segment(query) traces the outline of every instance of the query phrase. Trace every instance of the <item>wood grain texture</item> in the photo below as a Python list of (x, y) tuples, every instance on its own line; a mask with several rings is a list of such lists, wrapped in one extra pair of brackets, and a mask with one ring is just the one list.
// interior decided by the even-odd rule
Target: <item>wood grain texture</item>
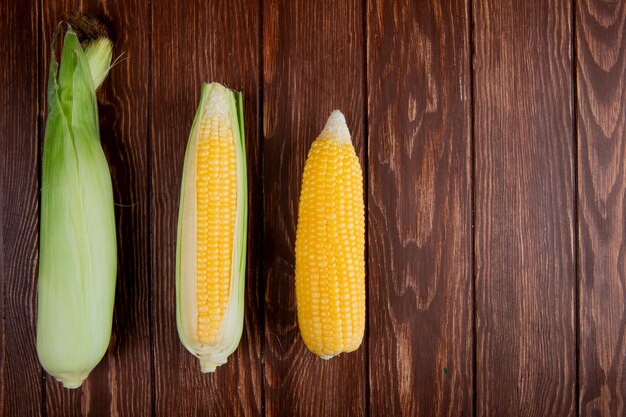
[(576, 5), (576, 30), (578, 137), (578, 217), (579, 231), (580, 357), (580, 416), (596, 417), (623, 416), (626, 412), (626, 230), (626, 167), (626, 2), (620, 1), (577, 0)]
[(41, 370), (38, 363), (35, 347), (36, 299), (36, 276), (38, 256), (38, 220), (40, 147), (38, 121), (39, 112), (38, 23), (39, 11), (35, 3), (1, 0), (0, 5), (0, 50), (6, 62), (0, 68), (0, 157), (0, 367), (0, 416), (41, 416)]
[[(259, 7), (255, 0), (202, 2), (153, 2), (151, 119), (152, 123), (151, 152), (152, 222), (152, 267), (153, 287), (152, 318), (155, 328), (156, 415), (173, 416), (259, 416), (262, 410), (259, 311), (257, 288), (259, 277), (258, 260), (260, 226), (258, 222), (260, 194), (260, 144), (258, 132), (259, 81), (258, 62)], [(238, 348), (225, 365), (221, 366), (212, 374), (201, 374), (198, 360), (185, 349), (178, 337), (175, 312), (175, 268), (176, 232), (184, 153), (199, 99), (202, 81), (216, 81), (243, 92), (249, 185), (248, 273), (246, 279), (246, 300), (244, 333)]]
[(264, 347), (265, 379), (265, 408), (267, 416), (349, 416), (365, 415), (366, 365), (366, 348), (325, 361), (309, 352), (302, 341), (297, 324), (294, 275), (295, 263), (294, 247), (300, 186), (304, 163), (311, 144), (321, 131), (332, 110), (339, 109), (345, 114), (358, 155), (364, 165), (364, 132), (363, 57), (364, 43), (362, 2), (355, 0), (341, 2), (325, 2), (265, 0), (263, 4), (263, 60), (264, 90), (263, 113), (264, 143), (263, 185), (264, 199), (265, 331)]
[(46, 412), (47, 416), (116, 415), (149, 416), (151, 412), (152, 363), (150, 342), (149, 281), (149, 188), (148, 167), (147, 128), (148, 16), (148, 6), (144, 0), (68, 1), (60, 2), (42, 2), (42, 46), (42, 73), (48, 74), (50, 55), (48, 46), (56, 26), (66, 12), (76, 10), (95, 15), (107, 24), (114, 43), (114, 58), (122, 54), (124, 59), (113, 68), (98, 93), (101, 141), (111, 170), (114, 196), (118, 251), (118, 270), (111, 342), (106, 355), (79, 390), (66, 390), (53, 378), (46, 374)]
[(511, 0), (474, 2), (475, 197), (475, 233), (477, 348), (477, 416), (575, 416), (576, 356), (575, 324), (574, 193), (571, 29), (572, 13), (569, 2), (552, 0), (543, 2), (518, 2)]
[[(163, 2), (154, 0), (0, 0), (0, 127), (0, 416), (362, 416), (495, 416), (615, 417), (626, 415), (626, 85), (626, 2), (622, 0), (438, 0), (386, 2), (382, 0), (232, 0)], [(80, 390), (66, 390), (40, 369), (35, 349), (40, 170), (50, 38), (62, 13), (79, 9), (104, 19), (112, 29), (116, 54), (125, 53), (98, 93), (102, 140), (112, 173), (118, 232), (119, 267), (112, 339), (107, 354)], [(196, 359), (179, 342), (175, 318), (175, 250), (179, 195), (184, 152), (203, 81), (217, 81), (244, 92), (250, 207), (245, 332), (237, 352), (213, 375), (202, 375)], [(301, 177), (308, 150), (334, 108), (344, 111), (365, 173), (368, 234), (368, 330), (361, 349), (324, 362), (305, 348), (297, 326), (294, 281), (294, 245)]]
[(422, 2), (418, 8), (410, 1), (369, 1), (368, 18), (369, 212), (369, 311), (371, 416), (470, 416), (472, 412), (472, 288), (470, 90), (468, 2), (460, 0)]

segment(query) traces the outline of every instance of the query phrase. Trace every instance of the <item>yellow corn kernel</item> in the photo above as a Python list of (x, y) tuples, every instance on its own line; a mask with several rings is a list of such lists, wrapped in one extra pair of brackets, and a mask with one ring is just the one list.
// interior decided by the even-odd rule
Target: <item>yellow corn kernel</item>
[(231, 276), (231, 260), (236, 208), (236, 167), (235, 144), (229, 118), (225, 115), (208, 111), (201, 120), (199, 129), (196, 186), (197, 210), (196, 299), (198, 311), (198, 321), (197, 338), (200, 343), (214, 344), (222, 342), (222, 336), (219, 331), (222, 318), (228, 302)]
[(358, 349), (362, 341), (365, 324), (365, 305), (364, 212), (362, 171), (343, 114), (334, 110), (319, 137), (313, 142), (305, 165), (301, 190), (296, 238), (296, 295), (299, 327), (306, 346), (314, 353), (325, 359)]

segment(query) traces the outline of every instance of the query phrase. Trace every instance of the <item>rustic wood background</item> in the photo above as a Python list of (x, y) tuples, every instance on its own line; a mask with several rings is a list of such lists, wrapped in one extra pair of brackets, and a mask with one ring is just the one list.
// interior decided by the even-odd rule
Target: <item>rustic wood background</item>
[[(626, 2), (622, 0), (341, 0), (236, 0), (208, 1), (106, 0), (34, 1), (0, 0), (0, 268), (1, 274), (0, 413), (5, 416), (552, 416), (626, 416)], [(80, 390), (66, 390), (41, 370), (34, 351), (40, 170), (50, 38), (62, 13), (76, 9), (100, 15), (115, 30), (116, 50), (128, 58), (113, 69), (99, 95), (103, 144), (113, 176), (119, 239), (119, 271), (112, 340), (107, 355)], [(203, 81), (219, 81), (244, 92), (250, 186), (249, 252), (245, 331), (238, 351), (213, 375), (203, 375), (178, 340), (174, 315), (175, 228), (184, 149)], [(365, 341), (359, 351), (325, 362), (306, 351), (297, 328), (294, 291), (294, 241), (300, 179), (308, 148), (335, 107), (345, 112), (366, 177), (368, 322)]]

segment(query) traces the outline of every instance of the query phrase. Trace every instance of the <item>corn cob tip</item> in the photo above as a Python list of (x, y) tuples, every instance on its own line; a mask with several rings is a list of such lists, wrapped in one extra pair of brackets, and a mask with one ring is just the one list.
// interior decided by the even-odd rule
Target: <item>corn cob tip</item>
[(228, 89), (222, 85), (218, 83), (212, 83), (212, 89), (208, 101), (206, 108), (206, 114), (210, 116), (218, 115), (220, 116), (227, 115), (230, 107), (229, 104), (229, 99), (230, 97)]
[(329, 117), (325, 126), (322, 132), (322, 135), (330, 137), (340, 143), (351, 143), (351, 139), (349, 130), (344, 116), (342, 112), (338, 110), (334, 110)]

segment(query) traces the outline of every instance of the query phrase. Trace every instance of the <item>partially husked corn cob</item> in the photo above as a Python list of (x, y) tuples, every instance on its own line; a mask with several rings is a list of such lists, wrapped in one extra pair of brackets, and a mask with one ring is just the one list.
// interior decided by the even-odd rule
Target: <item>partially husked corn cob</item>
[(177, 251), (177, 322), (180, 339), (187, 349), (200, 359), (202, 372), (213, 372), (217, 366), (226, 363), (228, 356), (237, 348), (243, 328), (244, 290), (246, 249), (247, 211), (247, 186), (242, 104), (241, 95), (216, 83), (203, 85), (202, 95), (186, 151), (180, 204)]
[[(110, 68), (113, 44), (104, 33), (97, 34), (97, 38), (80, 42), (77, 32), (68, 24), (64, 37), (60, 63), (56, 60), (54, 43), (63, 26), (59, 25), (53, 37), (47, 96), (48, 104), (43, 153), (41, 201), (36, 349), (43, 368), (68, 388), (78, 388), (103, 357), (108, 346), (111, 333), (117, 268), (117, 251), (112, 182), (106, 158), (100, 143), (96, 90), (104, 80)], [(72, 18), (78, 28), (93, 23), (74, 13)]]
[(296, 292), (298, 321), (303, 340), (310, 351), (325, 359), (358, 349), (363, 337), (365, 322), (365, 303), (364, 212), (362, 171), (343, 114), (334, 110), (320, 135), (312, 144), (304, 169), (300, 198), (295, 250), (296, 258)]

